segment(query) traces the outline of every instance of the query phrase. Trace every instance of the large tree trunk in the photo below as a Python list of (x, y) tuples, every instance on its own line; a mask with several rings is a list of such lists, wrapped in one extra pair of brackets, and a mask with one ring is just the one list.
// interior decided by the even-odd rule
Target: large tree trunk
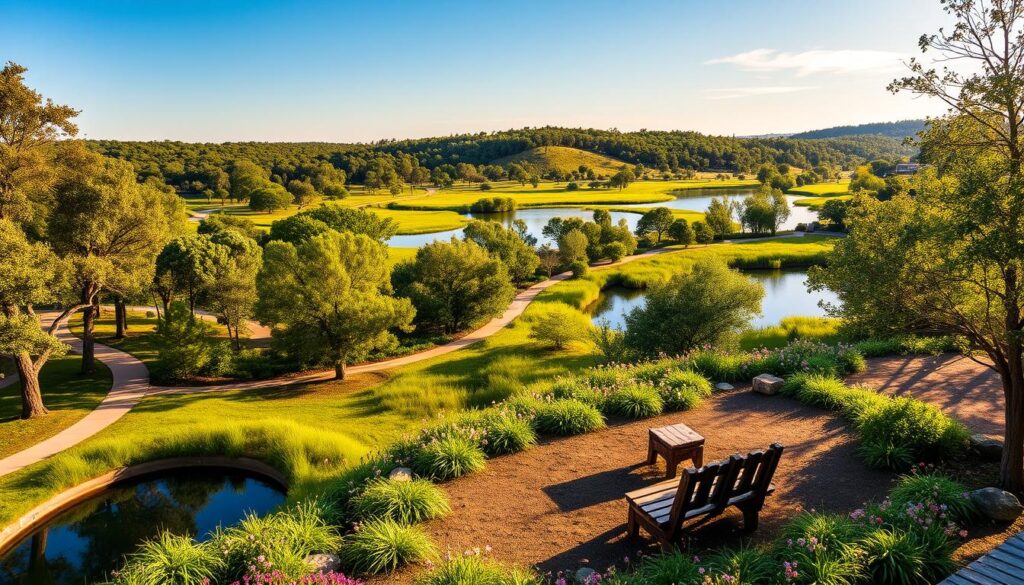
[(340, 360), (335, 363), (335, 372), (337, 380), (345, 380), (346, 369), (345, 360)]
[(38, 372), (30, 355), (25, 352), (14, 355), (22, 391), (22, 411), (21, 418), (26, 419), (46, 415), (49, 411), (45, 406), (41, 394), (41, 390), (38, 378)]
[(1002, 489), (1018, 494), (1024, 493), (1024, 379), (1019, 376), (1004, 376), (1003, 381), (1005, 404), (1005, 432), (1000, 474), (1000, 484)]
[(81, 372), (84, 374), (90, 374), (94, 373), (95, 344), (94, 339), (94, 331), (97, 314), (95, 306), (89, 305), (83, 311), (82, 360)]

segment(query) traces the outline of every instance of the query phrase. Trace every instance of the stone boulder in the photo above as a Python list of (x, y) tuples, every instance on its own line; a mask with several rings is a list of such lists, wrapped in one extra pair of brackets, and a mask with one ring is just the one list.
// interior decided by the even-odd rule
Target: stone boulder
[(971, 501), (983, 515), (994, 520), (1008, 522), (1013, 521), (1024, 511), (1024, 507), (1015, 495), (995, 487), (989, 487), (973, 491), (969, 496)]
[(986, 460), (1000, 460), (1002, 456), (1003, 446), (1004, 442), (979, 433), (971, 434), (970, 441), (971, 449)]
[(339, 572), (341, 569), (341, 560), (339, 556), (334, 554), (320, 553), (310, 555), (305, 558), (306, 564), (311, 567), (312, 574), (321, 573)]
[(595, 577), (596, 573), (594, 569), (587, 567), (581, 567), (576, 571), (575, 576), (576, 582), (583, 585), (596, 585)]
[(406, 467), (396, 467), (388, 474), (388, 479), (394, 481), (412, 481), (413, 477), (413, 473), (411, 469)]
[(752, 384), (752, 390), (758, 393), (771, 396), (778, 394), (782, 389), (784, 381), (783, 379), (770, 374), (761, 374), (753, 379)]
[(728, 383), (724, 382), (720, 382), (715, 385), (715, 389), (718, 391), (729, 391), (734, 389), (734, 386)]

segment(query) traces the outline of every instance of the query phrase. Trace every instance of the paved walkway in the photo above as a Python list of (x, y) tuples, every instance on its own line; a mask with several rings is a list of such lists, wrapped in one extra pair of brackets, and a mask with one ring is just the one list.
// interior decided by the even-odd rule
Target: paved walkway
[[(129, 354), (101, 344), (95, 344), (96, 358), (108, 367), (112, 375), (112, 388), (97, 408), (63, 431), (31, 447), (0, 460), (0, 477), (35, 463), (80, 443), (115, 422), (130, 411), (146, 394), (149, 387), (149, 373), (144, 364)], [(82, 341), (68, 330), (65, 322), (57, 329), (57, 338), (71, 346), (72, 352), (81, 353)], [(45, 312), (40, 315), (44, 327), (48, 327), (58, 312)]]

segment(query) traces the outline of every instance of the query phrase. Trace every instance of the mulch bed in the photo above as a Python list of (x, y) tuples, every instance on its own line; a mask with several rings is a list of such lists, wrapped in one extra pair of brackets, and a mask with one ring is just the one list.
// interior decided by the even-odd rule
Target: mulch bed
[[(684, 422), (706, 437), (705, 462), (761, 448), (777, 441), (787, 446), (774, 480), (778, 490), (770, 497), (762, 513), (760, 529), (751, 536), (756, 542), (772, 538), (784, 522), (804, 508), (848, 513), (868, 499), (880, 499), (886, 493), (894, 476), (890, 473), (867, 468), (856, 456), (853, 436), (843, 422), (827, 412), (783, 397), (764, 397), (742, 389), (716, 396), (695, 410), (634, 422), (618, 422), (599, 432), (546, 442), (525, 452), (492, 460), (485, 471), (443, 485), (452, 502), (453, 513), (447, 518), (429, 523), (426, 528), (441, 550), (459, 554), (466, 549), (491, 547), (494, 559), (521, 565), (535, 565), (542, 571), (574, 570), (584, 564), (601, 571), (640, 551), (655, 552), (648, 537), (625, 538), (626, 507), (623, 496), (626, 492), (663, 479), (664, 469), (661, 458), (657, 467), (646, 466), (647, 428)], [(732, 511), (692, 532), (696, 548), (738, 543), (748, 535), (742, 532), (741, 515)], [(388, 581), (408, 581), (415, 570), (392, 576)]]

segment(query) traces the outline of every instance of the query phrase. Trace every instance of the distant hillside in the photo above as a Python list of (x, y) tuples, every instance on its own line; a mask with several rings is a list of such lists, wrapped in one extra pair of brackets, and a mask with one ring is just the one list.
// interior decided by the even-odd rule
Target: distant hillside
[(908, 137), (913, 137), (925, 127), (925, 121), (920, 119), (892, 122), (863, 124), (859, 125), (841, 126), (811, 131), (790, 135), (789, 138), (800, 139), (814, 139), (833, 138), (866, 135), (878, 135), (901, 139)]
[(512, 163), (526, 164), (541, 175), (553, 168), (566, 173), (577, 170), (583, 164), (599, 174), (609, 175), (617, 173), (627, 163), (614, 158), (570, 147), (556, 146), (540, 146), (512, 155), (496, 159), (491, 163), (506, 166)]

